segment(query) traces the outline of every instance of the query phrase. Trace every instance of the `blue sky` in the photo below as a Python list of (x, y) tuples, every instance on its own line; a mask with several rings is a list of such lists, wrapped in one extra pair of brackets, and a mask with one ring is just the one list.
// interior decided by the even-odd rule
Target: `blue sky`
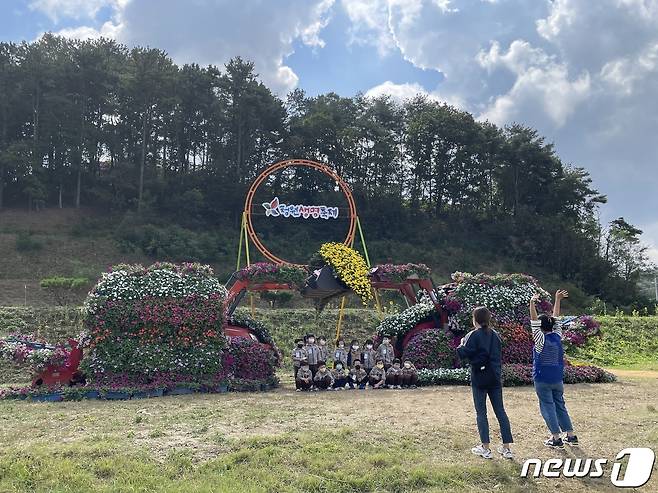
[(3, 0), (0, 4), (0, 40), (34, 40), (47, 30), (71, 37), (110, 36), (128, 45), (149, 45), (164, 49), (179, 63), (222, 64), (237, 54), (253, 61), (263, 81), (281, 96), (298, 86), (311, 95), (332, 91), (348, 96), (361, 92), (369, 95), (388, 94), (401, 100), (421, 92), (471, 112), (475, 117), (502, 125), (517, 121), (537, 128), (557, 149), (564, 161), (587, 168), (599, 189), (609, 196), (609, 203), (602, 208), (602, 221), (623, 216), (643, 229), (654, 260), (658, 261), (658, 159), (658, 36), (658, 0), (202, 0)]

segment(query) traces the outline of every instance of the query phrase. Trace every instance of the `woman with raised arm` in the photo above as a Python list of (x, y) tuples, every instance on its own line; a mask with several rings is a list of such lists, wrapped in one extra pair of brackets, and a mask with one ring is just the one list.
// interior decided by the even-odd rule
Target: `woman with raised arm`
[[(564, 353), (562, 342), (562, 328), (556, 324), (556, 318), (560, 316), (561, 301), (568, 296), (568, 291), (558, 290), (555, 296), (553, 315), (537, 314), (536, 303), (539, 299), (539, 295), (535, 295), (531, 298), (529, 307), (534, 344), (533, 355), (533, 377), (536, 393), (539, 399), (540, 411), (552, 436), (543, 443), (548, 447), (557, 448), (564, 448), (564, 443), (574, 446), (578, 446), (578, 437), (574, 434), (572, 423), (566, 407), (563, 395)], [(566, 434), (563, 440), (561, 432)]]
[(505, 459), (513, 459), (513, 454), (509, 446), (513, 441), (509, 419), (504, 408), (502, 385), (502, 340), (496, 331), (491, 328), (491, 312), (485, 307), (478, 307), (473, 310), (473, 322), (474, 330), (470, 331), (462, 340), (456, 351), (462, 360), (466, 359), (470, 362), (471, 370), (471, 382), (474, 404), (476, 412), (476, 420), (481, 444), (471, 449), (473, 453), (487, 459), (492, 459), (493, 455), (490, 449), (489, 428), (486, 401), (488, 396), (500, 426), (503, 444), (497, 450)]

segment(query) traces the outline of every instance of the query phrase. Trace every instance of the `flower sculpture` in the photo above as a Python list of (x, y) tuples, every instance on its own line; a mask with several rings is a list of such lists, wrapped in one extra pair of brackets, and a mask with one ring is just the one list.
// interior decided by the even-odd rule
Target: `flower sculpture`
[[(364, 304), (366, 304), (371, 301), (373, 296), (371, 284), (368, 276), (369, 272), (367, 265), (363, 257), (355, 250), (341, 243), (325, 243), (320, 248), (318, 254), (322, 261), (333, 268), (338, 279), (359, 296)], [(314, 262), (311, 262), (312, 267)]]

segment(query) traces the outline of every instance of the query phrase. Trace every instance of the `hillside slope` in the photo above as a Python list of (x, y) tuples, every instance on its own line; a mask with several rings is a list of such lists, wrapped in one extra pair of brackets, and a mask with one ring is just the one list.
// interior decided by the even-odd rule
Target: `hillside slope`
[[(210, 263), (221, 280), (227, 279), (235, 266), (237, 231), (226, 229), (193, 231), (174, 225), (167, 229), (155, 229), (155, 238), (143, 233), (155, 228), (148, 224), (144, 226), (92, 209), (53, 209), (34, 212), (23, 210), (0, 210), (0, 306), (42, 306), (52, 304), (53, 300), (39, 286), (39, 280), (51, 276), (73, 276), (86, 277), (93, 283), (109, 266), (120, 263), (191, 260), (186, 255), (189, 250), (214, 258)], [(435, 282), (444, 283), (450, 281), (450, 274), (456, 270), (476, 272), (528, 272), (539, 278), (544, 286), (550, 290), (563, 286), (572, 292), (571, 302), (581, 310), (591, 302), (576, 286), (563, 283), (558, 279), (530, 266), (523, 266), (504, 256), (505, 251), (470, 249), (448, 243), (430, 249), (421, 247), (415, 242), (403, 243), (372, 239), (367, 242), (372, 263), (382, 263), (392, 259), (399, 262), (426, 262), (432, 269)], [(143, 253), (143, 247), (158, 252), (176, 251), (176, 255), (161, 253), (148, 256)], [(128, 245), (117, 235), (132, 238), (143, 234), (133, 241), (140, 246)], [(292, 306), (311, 306), (297, 297)], [(368, 224), (363, 224), (365, 234), (368, 239)], [(259, 258), (252, 248), (252, 261)], [(176, 236), (180, 234), (187, 235), (180, 241)], [(82, 301), (83, 292), (76, 301)], [(210, 243), (207, 237), (213, 234)]]

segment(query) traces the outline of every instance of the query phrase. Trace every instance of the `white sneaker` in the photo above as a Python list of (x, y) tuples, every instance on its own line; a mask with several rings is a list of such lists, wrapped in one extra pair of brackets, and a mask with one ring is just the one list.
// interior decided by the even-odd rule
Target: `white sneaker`
[(497, 450), (499, 454), (501, 454), (502, 457), (506, 459), (513, 459), (514, 457), (512, 452), (511, 449), (508, 449), (501, 446), (499, 446)]
[(301, 389), (296, 389), (296, 392), (301, 392)]
[(478, 446), (472, 448), (471, 450), (473, 454), (478, 455), (486, 459), (493, 459), (493, 455), (490, 449), (485, 449), (482, 445), (478, 445)]

